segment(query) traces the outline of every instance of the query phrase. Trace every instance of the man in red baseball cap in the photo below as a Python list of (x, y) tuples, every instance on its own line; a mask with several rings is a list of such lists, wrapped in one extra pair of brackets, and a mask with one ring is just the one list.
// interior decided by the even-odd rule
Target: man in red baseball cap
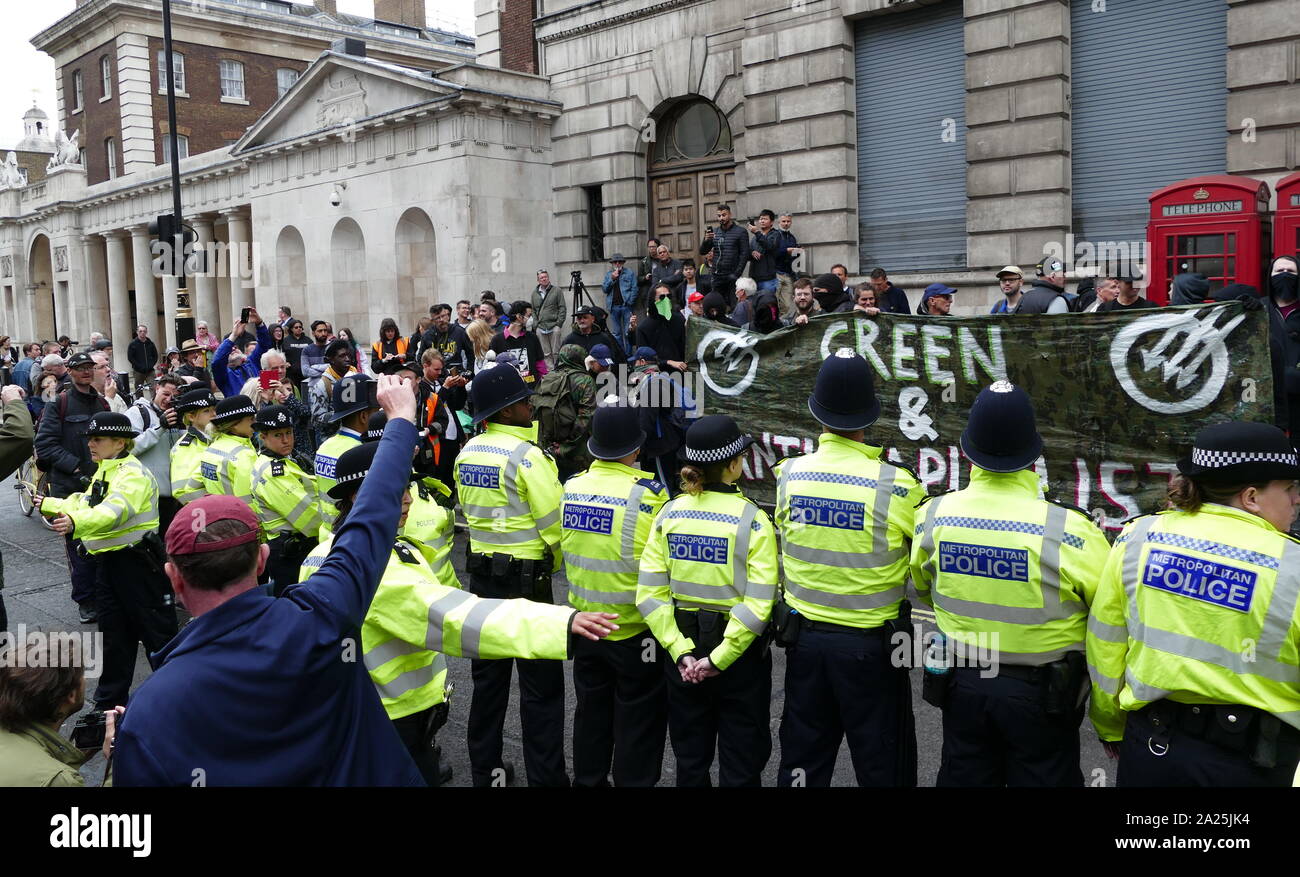
[(276, 600), (256, 586), (270, 551), (259, 540), (258, 520), (245, 502), (230, 496), (206, 496), (183, 507), (168, 529), (166, 570), (177, 596), (195, 619), (151, 659), (155, 672), (134, 695), (116, 739), (113, 782), (121, 786), (234, 785), (423, 785), (420, 773), (389, 721), (363, 663), (357, 635), (390, 554), (417, 441), (415, 396), (409, 378), (379, 377), (378, 402), (389, 418), (374, 461), (345, 524), (335, 534), (333, 551), (314, 575)]

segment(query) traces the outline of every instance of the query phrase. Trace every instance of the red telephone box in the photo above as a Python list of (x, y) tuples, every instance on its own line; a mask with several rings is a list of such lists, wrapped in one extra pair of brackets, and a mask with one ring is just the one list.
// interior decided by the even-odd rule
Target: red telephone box
[(1300, 171), (1285, 178), (1277, 183), (1277, 208), (1274, 219), (1273, 257), (1300, 254)]
[(1185, 270), (1202, 273), (1209, 280), (1211, 291), (1238, 282), (1259, 286), (1270, 226), (1268, 218), (1270, 191), (1266, 183), (1245, 177), (1212, 175), (1188, 179), (1162, 188), (1150, 195), (1151, 210), (1147, 234), (1149, 249), (1148, 263), (1149, 281), (1146, 297), (1157, 304), (1168, 304), (1173, 277)]

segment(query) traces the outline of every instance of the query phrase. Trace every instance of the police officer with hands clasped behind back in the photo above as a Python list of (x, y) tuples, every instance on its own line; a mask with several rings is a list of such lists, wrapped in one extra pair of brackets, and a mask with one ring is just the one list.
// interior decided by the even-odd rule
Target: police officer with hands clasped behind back
[(660, 777), (667, 721), (665, 673), (660, 649), (635, 606), (639, 561), (655, 517), (668, 498), (667, 487), (636, 467), (636, 460), (648, 434), (639, 425), (640, 410), (615, 396), (596, 409), (586, 447), (596, 462), (564, 484), (562, 545), (571, 605), (580, 609), (616, 613), (619, 630), (600, 643), (575, 642), (573, 676), (576, 701), (573, 732), (574, 784), (579, 787), (606, 786), (612, 763), (615, 786), (654, 786)]
[(850, 349), (841, 349), (823, 362), (807, 407), (824, 428), (816, 453), (784, 460), (777, 468), (776, 525), (782, 535), (784, 594), (774, 616), (778, 644), (787, 645), (786, 696), (781, 725), (780, 785), (829, 786), (842, 739), (846, 734), (859, 786), (916, 786), (916, 746), (908, 661), (893, 662), (892, 635), (899, 630), (911, 639), (910, 604), (904, 599), (915, 510), (926, 493), (912, 472), (881, 460), (882, 448), (866, 443), (865, 432), (881, 414), (869, 363)]
[(917, 509), (918, 529), (911, 556), (912, 581), (920, 598), (933, 606), (940, 635), (926, 655), (925, 699), (943, 710), (943, 749), (938, 786), (1081, 786), (1079, 728), (1088, 681), (1083, 648), (1089, 611), (1108, 549), (1106, 538), (1082, 510), (1042, 497), (1039, 476), (1033, 469), (1043, 447), (1028, 394), (1003, 379), (978, 394), (959, 444), (973, 464), (968, 488), (928, 499)]
[(1300, 759), (1300, 669), (1296, 661), (1300, 636), (1300, 542), (1289, 535), (1300, 499), (1300, 460), (1285, 433), (1270, 424), (1235, 422), (1207, 426), (1196, 435), (1190, 455), (1180, 461), (1170, 492), (1171, 509), (1129, 521), (1108, 556), (1088, 622), (1087, 656), (1091, 675), (1094, 725), (1112, 753), (1118, 747), (1118, 786), (1290, 786)]
[(725, 414), (698, 418), (686, 432), (682, 480), (685, 493), (665, 504), (656, 519), (641, 557), (636, 606), (668, 655), (669, 733), (677, 763), (678, 786), (708, 786), (716, 748), (721, 786), (758, 786), (771, 750), (770, 718), (771, 658), (767, 631), (778, 580), (776, 535), (768, 516), (740, 493), (735, 484), (742, 472), (742, 454), (754, 442)]
[[(513, 366), (504, 363), (478, 372), (470, 388), (475, 422), (486, 422), (485, 431), (464, 445), (454, 464), (459, 500), (470, 532), (466, 566), (471, 591), (479, 597), (499, 598), (523, 597), (547, 603), (553, 602), (551, 576), (560, 567), (560, 505), (563, 492), (554, 460), (536, 445), (537, 426), (532, 419), (531, 391)], [(530, 786), (569, 786), (563, 748), (564, 718), (563, 668), (552, 662), (519, 660), (520, 706), (525, 762)], [(467, 732), (473, 784), (486, 787), (511, 773), (502, 761), (502, 736), (512, 673), (512, 660), (474, 659), (472, 666), (473, 690)]]
[(286, 408), (279, 405), (268, 405), (259, 410), (254, 418), (253, 429), (260, 434), (262, 449), (252, 468), (251, 485), (263, 534), (270, 548), (267, 569), (275, 596), (279, 596), (285, 588), (299, 581), (298, 572), (303, 560), (317, 543), (322, 520), (314, 476), (303, 471), (293, 457), (294, 443), (293, 420)]

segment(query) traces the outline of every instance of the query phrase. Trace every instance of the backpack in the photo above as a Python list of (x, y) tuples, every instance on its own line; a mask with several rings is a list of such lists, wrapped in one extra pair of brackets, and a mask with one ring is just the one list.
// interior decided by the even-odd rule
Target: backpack
[(532, 397), (535, 418), (539, 424), (539, 445), (544, 449), (549, 449), (552, 444), (563, 443), (576, 437), (577, 406), (572, 397), (573, 382), (578, 372), (565, 368), (549, 373), (542, 378)]

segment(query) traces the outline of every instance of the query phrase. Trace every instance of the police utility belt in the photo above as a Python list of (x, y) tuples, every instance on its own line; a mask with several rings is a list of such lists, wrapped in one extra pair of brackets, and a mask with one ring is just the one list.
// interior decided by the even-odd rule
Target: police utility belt
[(1245, 756), (1257, 767), (1269, 769), (1277, 766), (1279, 741), (1294, 747), (1300, 742), (1300, 730), (1285, 724), (1273, 714), (1248, 706), (1216, 704), (1187, 704), (1164, 699), (1150, 704), (1130, 715), (1129, 724), (1139, 723), (1136, 728), (1130, 728), (1126, 733), (1136, 732), (1144, 738), (1152, 754), (1162, 756), (1166, 754), (1174, 731)]
[(874, 628), (863, 628), (813, 620), (804, 616), (788, 604), (782, 595), (773, 606), (772, 625), (775, 645), (786, 647), (796, 645), (803, 631), (888, 639), (898, 632), (906, 633), (910, 637), (912, 633), (911, 610), (910, 602), (904, 599), (900, 604), (898, 616)]
[[(1046, 714), (1051, 717), (1072, 717), (1080, 706), (1087, 691), (1088, 673), (1084, 651), (1073, 651), (1056, 661), (1036, 666), (1012, 665), (998, 662), (996, 676), (1015, 679), (1035, 687)], [(984, 669), (970, 667), (950, 668), (940, 674), (926, 669), (922, 686), (922, 697), (928, 703), (941, 709), (946, 705), (951, 688), (958, 673), (975, 680), (977, 685), (983, 678)], [(951, 649), (951, 641), (945, 645)]]
[(497, 583), (505, 586), (512, 596), (522, 597), (539, 602), (551, 603), (553, 599), (552, 588), (552, 555), (548, 549), (540, 559), (523, 559), (500, 553), (484, 554), (467, 551), (466, 572), (493, 579)]

